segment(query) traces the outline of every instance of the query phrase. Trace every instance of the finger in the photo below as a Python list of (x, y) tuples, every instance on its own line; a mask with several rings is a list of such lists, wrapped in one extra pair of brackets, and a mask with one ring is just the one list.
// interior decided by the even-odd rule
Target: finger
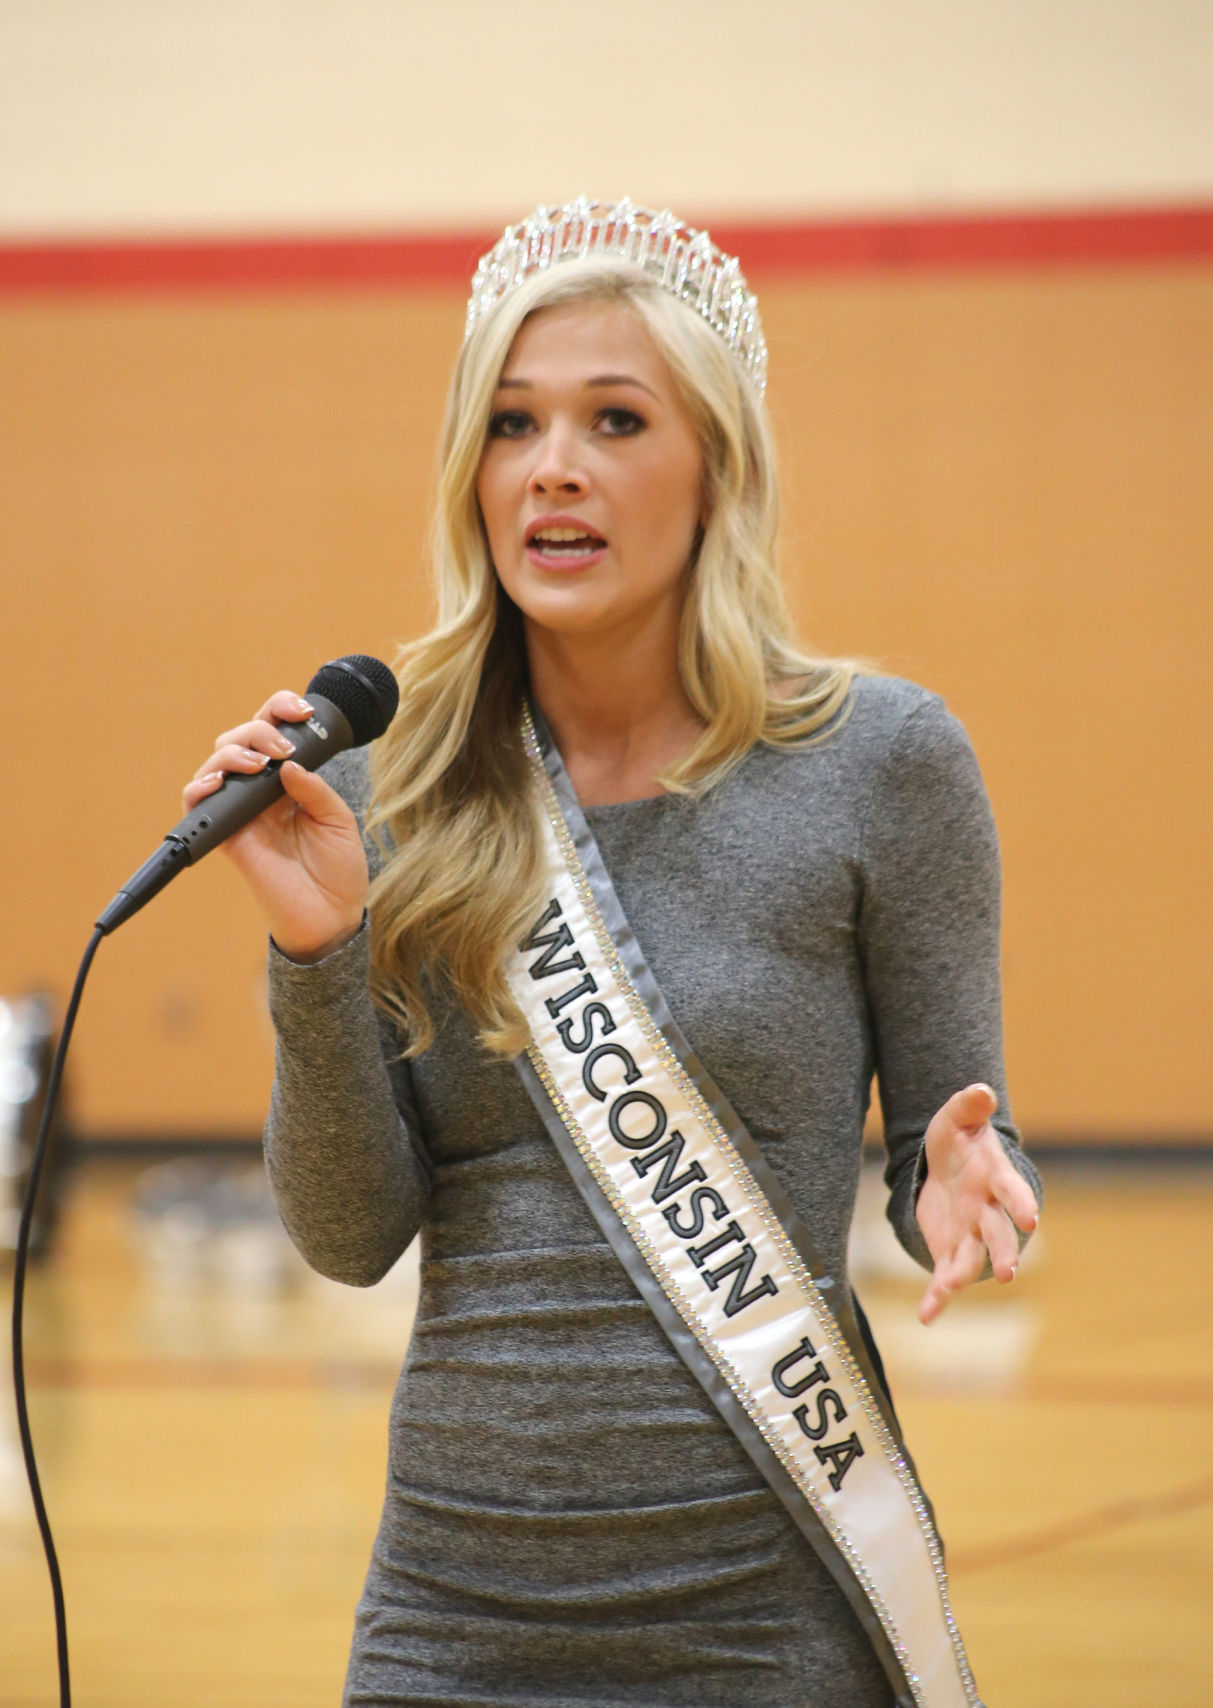
[(191, 781), (183, 790), (182, 799), (184, 808), (187, 813), (201, 800), (221, 786), (224, 780), (223, 772), (211, 771)]
[(929, 1283), (920, 1302), (918, 1310), (919, 1320), (925, 1325), (933, 1321), (946, 1309), (952, 1298), (955, 1290), (940, 1274), (935, 1274)]
[(919, 1303), (918, 1312), (919, 1321), (926, 1325), (933, 1321), (945, 1308), (951, 1297), (951, 1290), (938, 1275), (932, 1277)]
[(1033, 1190), (1013, 1166), (1008, 1161), (1005, 1172), (1001, 1171), (992, 1186), (992, 1195), (1018, 1229), (1026, 1234), (1034, 1231), (1039, 1221), (1039, 1205)]
[(259, 718), (222, 733), (215, 740), (215, 750), (230, 746), (237, 746), (249, 748), (279, 759), (288, 757), (296, 751), (294, 741), (274, 723), (266, 719)]
[(981, 1241), (973, 1235), (966, 1235), (954, 1252), (936, 1264), (935, 1270), (919, 1305), (919, 1318), (925, 1325), (941, 1313), (957, 1294), (978, 1277), (984, 1267), (986, 1251)]
[(269, 755), (251, 747), (231, 744), (218, 747), (199, 767), (191, 781), (198, 781), (204, 776), (216, 771), (246, 773), (254, 773), (264, 769), (269, 761)]
[(272, 695), (255, 714), (256, 720), (298, 722), (312, 715), (313, 707), (305, 698), (289, 690), (279, 690)]
[(1018, 1239), (1013, 1225), (1001, 1206), (989, 1205), (983, 1209), (980, 1219), (981, 1236), (987, 1249), (993, 1274), (1001, 1282), (1009, 1282), (1014, 1278), (1019, 1256)]

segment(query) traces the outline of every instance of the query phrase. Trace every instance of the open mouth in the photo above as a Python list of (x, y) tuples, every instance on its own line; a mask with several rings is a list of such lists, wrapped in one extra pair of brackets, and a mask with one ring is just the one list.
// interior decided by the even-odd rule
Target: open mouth
[(577, 526), (548, 526), (528, 532), (527, 543), (529, 551), (546, 562), (564, 564), (574, 564), (588, 559), (605, 548), (606, 543), (602, 536)]

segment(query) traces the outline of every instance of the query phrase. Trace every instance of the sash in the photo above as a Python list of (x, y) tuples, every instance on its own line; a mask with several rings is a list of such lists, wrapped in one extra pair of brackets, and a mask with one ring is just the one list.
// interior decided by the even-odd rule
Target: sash
[(898, 1708), (982, 1708), (949, 1603), (941, 1545), (885, 1393), (871, 1366), (849, 1297), (823, 1269), (804, 1227), (762, 1155), (679, 1031), (631, 930), (553, 742), (542, 750), (528, 709), (522, 735), (542, 799), (550, 897), (542, 916), (506, 966), (510, 986), (531, 1026), (532, 1044), (515, 1064), (564, 1162), (601, 1229), (669, 1339), (849, 1599), (890, 1679)]

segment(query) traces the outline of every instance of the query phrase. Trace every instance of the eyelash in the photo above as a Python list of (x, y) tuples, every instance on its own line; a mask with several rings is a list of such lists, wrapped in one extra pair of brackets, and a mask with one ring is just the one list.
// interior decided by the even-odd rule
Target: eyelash
[[(616, 428), (606, 433), (606, 437), (623, 437), (632, 436), (648, 427), (645, 419), (634, 410), (621, 406), (612, 406), (602, 409), (595, 418), (596, 423), (604, 423), (610, 418), (615, 418)], [(534, 424), (531, 416), (524, 411), (507, 410), (496, 413), (490, 418), (488, 433), (489, 438), (512, 439), (523, 437), (522, 431), (510, 431), (509, 426), (513, 423), (521, 423), (524, 429)]]

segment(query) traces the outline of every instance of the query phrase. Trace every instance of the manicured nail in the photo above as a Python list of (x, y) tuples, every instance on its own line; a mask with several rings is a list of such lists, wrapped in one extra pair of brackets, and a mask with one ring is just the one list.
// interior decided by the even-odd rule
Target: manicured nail
[(278, 751), (285, 756), (295, 753), (296, 749), (296, 744), (283, 736), (279, 735), (275, 744)]
[(258, 766), (264, 767), (269, 761), (267, 755), (258, 751), (252, 750), (246, 750), (248, 757), (256, 762)]
[(306, 700), (299, 696), (295, 696), (295, 708), (302, 713), (310, 715), (314, 709)]

